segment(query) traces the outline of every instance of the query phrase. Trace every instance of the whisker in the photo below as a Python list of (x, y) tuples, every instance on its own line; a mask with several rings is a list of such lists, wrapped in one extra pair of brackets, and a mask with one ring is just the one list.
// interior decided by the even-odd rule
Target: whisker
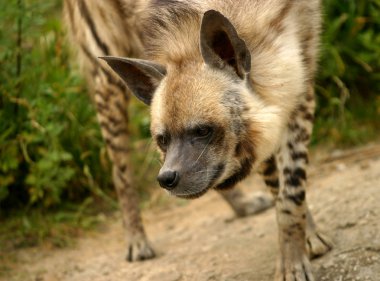
[(196, 164), (203, 154), (211, 141), (211, 137), (208, 142), (202, 151), (197, 159), (194, 164)]

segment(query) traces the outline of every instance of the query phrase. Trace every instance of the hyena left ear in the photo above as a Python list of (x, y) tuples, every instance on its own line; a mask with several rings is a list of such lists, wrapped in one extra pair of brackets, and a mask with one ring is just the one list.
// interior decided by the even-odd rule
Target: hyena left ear
[(145, 104), (150, 105), (153, 95), (157, 87), (166, 74), (166, 68), (159, 64), (149, 61), (137, 59), (126, 58), (109, 56), (99, 57), (101, 59), (105, 60), (112, 69), (124, 80), (128, 87), (136, 97), (145, 103)]
[(240, 78), (244, 79), (246, 75), (250, 72), (251, 64), (251, 60), (250, 53), (244, 41), (238, 36), (237, 32), (231, 22), (224, 16), (220, 13), (214, 10), (205, 11), (202, 21), (200, 32), (200, 47), (203, 59), (208, 64), (223, 70), (226, 64), (234, 68), (235, 71)]

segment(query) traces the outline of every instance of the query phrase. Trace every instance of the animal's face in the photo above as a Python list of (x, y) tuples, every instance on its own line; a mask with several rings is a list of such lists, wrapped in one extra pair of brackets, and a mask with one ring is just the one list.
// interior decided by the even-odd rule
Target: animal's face
[(167, 77), (163, 80), (152, 101), (151, 117), (152, 115), (151, 129), (152, 135), (162, 153), (164, 163), (158, 176), (159, 183), (174, 195), (187, 198), (199, 196), (212, 187), (229, 187), (248, 172), (254, 159), (253, 144), (248, 139), (248, 132), (244, 117), (244, 94), (249, 93), (247, 83), (235, 75), (211, 68), (206, 65), (195, 65), (184, 70), (168, 69)]
[(125, 81), (134, 94), (141, 100), (151, 106), (151, 131), (163, 158), (164, 162), (157, 178), (160, 184), (174, 195), (185, 198), (194, 198), (200, 196), (210, 188), (228, 188), (248, 175), (253, 164), (257, 158), (263, 156), (256, 154), (257, 146), (264, 146), (265, 132), (260, 131), (262, 126), (252, 115), (252, 108), (259, 113), (264, 108), (258, 99), (255, 104), (254, 92), (247, 78), (250, 70), (250, 54), (243, 40), (239, 38), (235, 29), (227, 19), (216, 11), (207, 11), (203, 18), (200, 33), (200, 48), (202, 60), (180, 66), (171, 64), (164, 66), (148, 61), (118, 58), (106, 58), (107, 62)]

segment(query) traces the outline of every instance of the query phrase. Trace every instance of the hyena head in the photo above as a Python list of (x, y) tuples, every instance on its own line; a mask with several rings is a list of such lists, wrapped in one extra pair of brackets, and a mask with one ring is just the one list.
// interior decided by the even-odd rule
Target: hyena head
[(164, 162), (157, 178), (161, 186), (170, 191), (171, 194), (184, 198), (193, 198), (201, 196), (210, 188), (223, 189), (231, 187), (248, 175), (253, 164), (269, 156), (265, 134), (260, 129), (269, 127), (255, 118), (255, 112), (261, 112), (264, 106), (255, 95), (249, 77), (251, 62), (250, 53), (245, 43), (238, 35), (233, 25), (222, 15), (218, 12), (211, 10), (204, 14), (200, 30), (200, 60), (182, 64), (169, 64), (164, 66), (150, 61), (126, 58), (104, 57), (107, 62), (122, 78), (136, 97), (151, 106), (151, 133), (162, 155)]

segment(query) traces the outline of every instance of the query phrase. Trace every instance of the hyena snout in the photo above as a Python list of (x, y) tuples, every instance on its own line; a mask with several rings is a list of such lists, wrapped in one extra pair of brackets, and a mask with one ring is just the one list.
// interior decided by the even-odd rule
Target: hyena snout
[(164, 188), (168, 190), (172, 190), (173, 189), (178, 185), (180, 179), (179, 172), (174, 170), (168, 169), (161, 169), (158, 176), (157, 175), (157, 180), (162, 188)]

